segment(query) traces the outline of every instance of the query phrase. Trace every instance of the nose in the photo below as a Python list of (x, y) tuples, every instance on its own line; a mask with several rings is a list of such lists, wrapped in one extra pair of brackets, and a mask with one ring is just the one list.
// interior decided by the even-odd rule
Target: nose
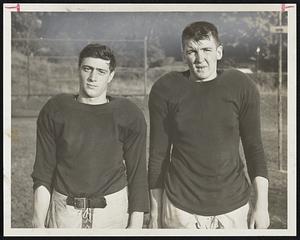
[(204, 57), (202, 53), (199, 51), (196, 53), (196, 56), (195, 61), (199, 63), (203, 61), (204, 61)]
[(89, 76), (89, 80), (92, 81), (96, 81), (97, 79), (97, 75), (95, 71), (93, 70), (92, 70)]

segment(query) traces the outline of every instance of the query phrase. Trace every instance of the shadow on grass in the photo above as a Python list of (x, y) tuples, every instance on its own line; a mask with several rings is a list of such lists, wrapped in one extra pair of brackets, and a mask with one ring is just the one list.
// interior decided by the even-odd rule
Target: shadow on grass
[(270, 188), (269, 191), (269, 205), (270, 219), (271, 223), (270, 228), (275, 229), (286, 229), (287, 227), (287, 194), (286, 189), (278, 188)]
[[(32, 98), (29, 105), (25, 100), (14, 99), (12, 112), (21, 117), (23, 113), (27, 113), (22, 116), (35, 116), (31, 118), (12, 118), (12, 141), (11, 170), (12, 174), (11, 183), (11, 215), (12, 219), (11, 224), (13, 228), (27, 227), (31, 226), (30, 222), (32, 217), (32, 180), (30, 176), (32, 170), (35, 154), (36, 116), (42, 105), (46, 102), (47, 98)], [(276, 111), (274, 103), (276, 99), (276, 95), (263, 95), (265, 102), (262, 113), (264, 145), (268, 164), (270, 182), (269, 197), (269, 209), (271, 224), (270, 228), (275, 229), (287, 229), (287, 181), (286, 174), (277, 171), (276, 154), (276, 124), (273, 122), (276, 117)], [(129, 98), (138, 105), (143, 111), (148, 124), (149, 124), (149, 117), (147, 105), (147, 98), (139, 97)], [(149, 219), (149, 215), (146, 215), (144, 220), (145, 226)]]

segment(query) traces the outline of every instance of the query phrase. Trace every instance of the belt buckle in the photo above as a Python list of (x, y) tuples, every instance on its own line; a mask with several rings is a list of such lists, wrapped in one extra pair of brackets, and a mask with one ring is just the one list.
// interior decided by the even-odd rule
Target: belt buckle
[[(77, 209), (83, 209), (81, 208), (86, 209), (87, 207), (87, 199), (85, 198), (80, 198), (74, 197), (74, 208)], [(83, 207), (80, 207), (80, 204), (83, 200)]]

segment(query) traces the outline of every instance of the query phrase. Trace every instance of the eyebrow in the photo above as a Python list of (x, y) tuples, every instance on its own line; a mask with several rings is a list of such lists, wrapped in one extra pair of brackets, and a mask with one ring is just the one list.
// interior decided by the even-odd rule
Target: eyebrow
[[(191, 46), (187, 46), (186, 49), (186, 51), (198, 49), (198, 47), (194, 48), (196, 47)], [(204, 47), (200, 47), (200, 49), (213, 49), (213, 47), (211, 46), (202, 46)]]
[(108, 70), (100, 68), (95, 68), (89, 65), (85, 64), (80, 67), (88, 67), (92, 69), (96, 69), (98, 71), (106, 71), (106, 72), (110, 70)]

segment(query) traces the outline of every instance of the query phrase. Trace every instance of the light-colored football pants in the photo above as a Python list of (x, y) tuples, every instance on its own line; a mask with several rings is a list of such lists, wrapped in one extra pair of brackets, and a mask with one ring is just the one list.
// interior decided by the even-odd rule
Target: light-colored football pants
[(123, 229), (127, 227), (128, 221), (128, 199), (127, 186), (121, 190), (115, 193), (111, 194), (105, 196), (107, 204), (106, 208), (88, 208), (85, 210), (80, 209), (76, 209), (72, 206), (66, 204), (66, 196), (54, 190), (51, 199), (50, 205), (47, 216), (46, 223), (47, 228), (82, 228), (82, 216), (89, 212), (90, 214), (92, 211), (92, 228), (112, 228), (110, 229), (117, 228)]
[(229, 212), (225, 214), (214, 216), (205, 216), (193, 214), (189, 213), (178, 208), (174, 206), (167, 196), (165, 192), (163, 193), (162, 214), (162, 228), (177, 228), (200, 229), (248, 229), (248, 220), (250, 211), (250, 207), (249, 203), (233, 211)]

